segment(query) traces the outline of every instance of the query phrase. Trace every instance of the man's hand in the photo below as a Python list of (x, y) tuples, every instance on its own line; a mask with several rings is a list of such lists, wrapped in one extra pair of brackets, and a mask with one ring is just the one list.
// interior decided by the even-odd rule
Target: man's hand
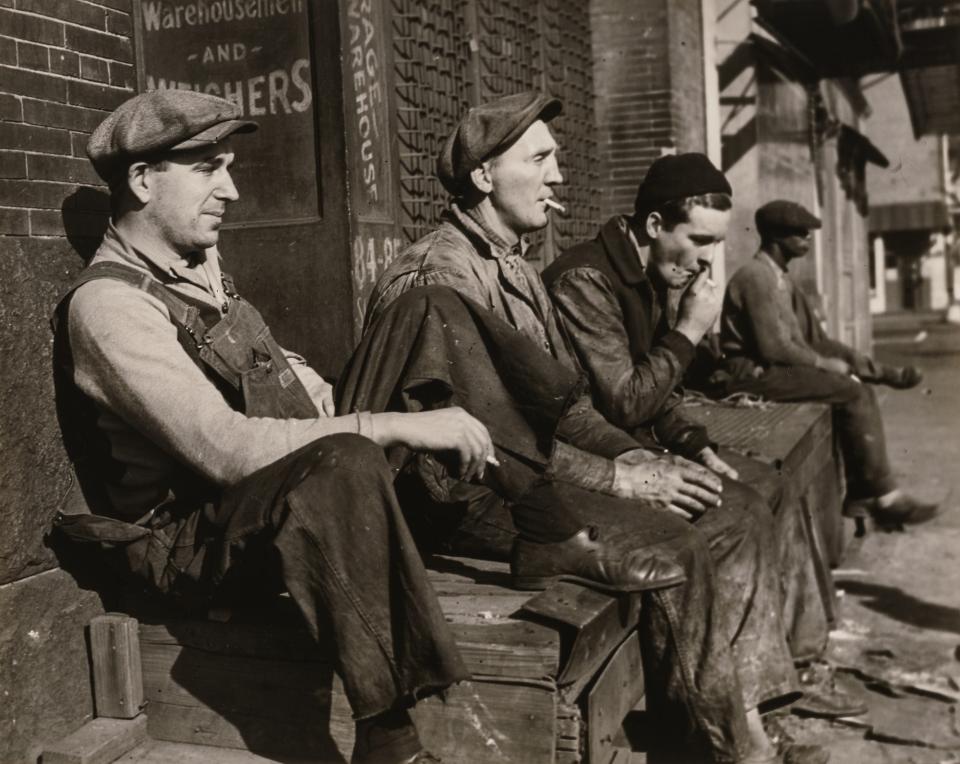
[[(720, 505), (721, 479), (703, 467), (676, 455), (663, 455), (640, 460), (634, 456), (637, 452), (629, 452), (615, 460), (615, 468), (613, 494), (622, 498), (641, 499), (661, 504), (667, 509), (689, 520), (701, 515), (711, 507)], [(629, 460), (622, 459), (629, 454)]]
[(386, 432), (379, 431), (377, 440), (383, 445), (402, 444), (417, 451), (456, 451), (459, 457), (460, 479), (482, 478), (487, 463), (496, 464), (494, 447), (487, 428), (478, 420), (458, 406), (415, 413), (397, 413), (377, 415), (375, 428)]
[[(302, 376), (298, 375), (306, 390), (310, 398), (322, 416), (333, 417), (336, 415), (333, 394), (333, 387), (318, 375), (314, 374), (306, 374)], [(293, 367), (295, 372), (297, 367)]]
[(709, 272), (704, 268), (687, 287), (679, 304), (676, 330), (688, 338), (694, 345), (698, 344), (716, 320), (722, 307), (723, 289), (710, 279)]
[(817, 364), (817, 368), (827, 371), (847, 376), (851, 374), (852, 368), (845, 360), (838, 358), (820, 356)]
[(706, 447), (699, 452), (697, 456), (697, 461), (711, 471), (719, 475), (728, 477), (733, 480), (737, 480), (739, 476), (737, 471), (718, 456), (716, 452), (710, 447)]

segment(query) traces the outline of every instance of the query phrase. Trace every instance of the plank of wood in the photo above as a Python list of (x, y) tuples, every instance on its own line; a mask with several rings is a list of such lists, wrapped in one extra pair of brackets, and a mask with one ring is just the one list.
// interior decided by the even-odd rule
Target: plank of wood
[(616, 602), (616, 597), (576, 584), (562, 581), (553, 585), (546, 590), (528, 600), (523, 606), (524, 611), (579, 629), (583, 628), (599, 615)]
[(153, 740), (149, 740), (115, 760), (114, 764), (275, 764), (280, 761), (284, 764), (345, 764), (345, 760), (341, 757), (321, 759), (315, 758), (283, 757), (263, 756), (246, 751), (201, 745)]
[(450, 624), (455, 640), (468, 669), (472, 674), (511, 679), (546, 679), (556, 681), (559, 671), (561, 644), (559, 635), (556, 630), (540, 624), (521, 621), (509, 621), (474, 624)]
[(143, 714), (131, 719), (96, 718), (89, 722), (71, 734), (44, 748), (41, 759), (45, 764), (109, 764), (124, 754), (147, 740), (147, 720)]
[(425, 746), (446, 761), (476, 764), (519, 762), (526, 764), (554, 764), (556, 732), (556, 695), (553, 691), (528, 685), (464, 682), (450, 689), (443, 698), (431, 697), (417, 704), (412, 714)]
[[(441, 696), (437, 695), (421, 700), (411, 713), (426, 748), (448, 762), (476, 764), (515, 762), (526, 764), (554, 764), (557, 707), (555, 690), (531, 685), (488, 682), (463, 682), (451, 688)], [(330, 731), (340, 753), (348, 759), (353, 746), (354, 728), (339, 678), (334, 681)]]
[(110, 613), (92, 618), (89, 629), (96, 713), (98, 717), (132, 719), (141, 712), (143, 705), (143, 688), (140, 667), (140, 656), (137, 620), (123, 614)]
[(592, 764), (605, 764), (615, 760), (617, 753), (616, 742), (623, 725), (623, 720), (644, 695), (644, 682), (639, 635), (634, 630), (619, 647), (598, 676), (587, 696), (587, 721), (589, 760)]
[(140, 623), (140, 633), (141, 648), (147, 643), (155, 645), (177, 645), (224, 655), (243, 656), (290, 661), (305, 661), (312, 662), (333, 659), (332, 645), (320, 645), (310, 636), (301, 617), (297, 622), (289, 624), (271, 622), (247, 623), (228, 622), (224, 623), (199, 619), (173, 619), (160, 623)]
[(522, 609), (527, 612), (562, 626), (561, 639), (567, 659), (562, 666), (558, 682), (563, 688), (561, 697), (571, 702), (575, 700), (597, 670), (639, 621), (640, 595), (610, 595), (568, 582), (560, 582), (527, 602)]

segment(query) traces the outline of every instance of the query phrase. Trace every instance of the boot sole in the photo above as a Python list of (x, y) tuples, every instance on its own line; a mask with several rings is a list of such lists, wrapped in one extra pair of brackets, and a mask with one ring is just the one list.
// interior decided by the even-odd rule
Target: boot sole
[(588, 588), (616, 594), (663, 589), (679, 585), (686, 581), (686, 576), (679, 576), (651, 583), (647, 585), (618, 585), (607, 584), (571, 574), (563, 574), (554, 576), (512, 576), (512, 588), (525, 591), (539, 591), (544, 590), (554, 583), (563, 582), (575, 583)]

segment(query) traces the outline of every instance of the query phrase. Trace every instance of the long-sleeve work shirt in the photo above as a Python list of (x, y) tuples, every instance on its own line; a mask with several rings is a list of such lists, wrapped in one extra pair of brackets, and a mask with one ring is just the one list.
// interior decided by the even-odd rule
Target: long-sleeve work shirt
[(727, 286), (721, 321), (721, 348), (729, 359), (746, 358), (761, 366), (782, 365), (816, 366), (819, 355), (808, 343), (795, 311), (794, 303), (796, 287), (789, 275), (762, 249), (752, 260), (737, 270)]
[[(165, 304), (146, 291), (114, 279), (100, 277), (79, 287), (69, 301), (68, 334), (75, 385), (97, 406), (97, 426), (108, 439), (112, 456), (122, 472), (119, 482), (111, 487), (111, 500), (120, 514), (145, 511), (158, 497), (150, 495), (183, 465), (216, 485), (230, 485), (319, 437), (342, 432), (355, 432), (370, 419), (354, 415), (300, 420), (250, 418), (232, 408), (218, 389), (182, 348)], [(155, 277), (188, 303), (209, 305), (214, 311), (222, 312), (225, 296), (220, 285), (219, 254), (211, 248), (191, 261), (136, 248), (111, 225), (92, 262), (120, 262)], [(292, 367), (321, 410), (318, 395), (327, 385), (298, 355), (286, 353)]]

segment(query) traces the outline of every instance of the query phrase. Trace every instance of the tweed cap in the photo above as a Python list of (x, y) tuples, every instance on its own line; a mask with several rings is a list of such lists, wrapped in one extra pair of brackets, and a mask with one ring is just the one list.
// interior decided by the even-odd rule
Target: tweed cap
[(562, 105), (559, 100), (535, 91), (528, 91), (501, 98), (469, 109), (445, 142), (437, 159), (437, 176), (448, 192), (455, 195), (462, 190), (464, 182), (472, 171), (492, 156), (508, 148), (537, 120), (548, 122), (561, 113)]
[(783, 199), (769, 202), (758, 209), (755, 214), (756, 227), (759, 234), (764, 235), (771, 233), (784, 232), (807, 231), (820, 228), (822, 224), (820, 220), (800, 204)]
[(701, 153), (692, 152), (662, 156), (653, 162), (639, 186), (635, 203), (636, 213), (650, 209), (666, 202), (712, 193), (723, 193), (732, 195), (732, 188), (723, 173), (712, 164), (708, 157)]
[(242, 115), (240, 108), (233, 102), (211, 95), (188, 90), (165, 89), (145, 92), (130, 98), (113, 111), (94, 131), (87, 144), (87, 153), (98, 174), (108, 182), (117, 171), (125, 168), (134, 160), (164, 152), (185, 150), (215, 143), (235, 132), (252, 132), (258, 127), (255, 122), (239, 119)]

